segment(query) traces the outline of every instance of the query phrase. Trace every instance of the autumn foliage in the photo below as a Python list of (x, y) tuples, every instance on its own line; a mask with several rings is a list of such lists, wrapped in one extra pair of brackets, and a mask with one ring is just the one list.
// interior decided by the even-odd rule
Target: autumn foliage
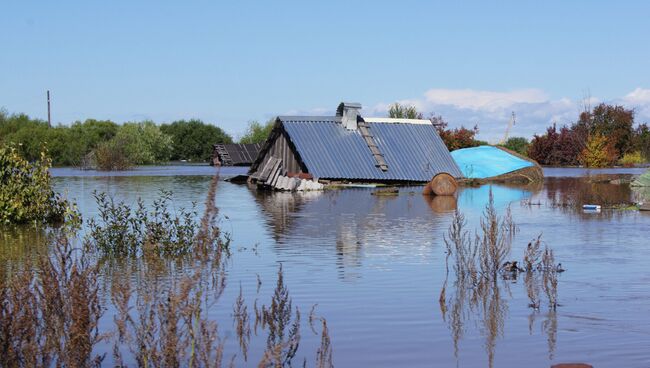
[(475, 139), (475, 138), (478, 133), (478, 126), (474, 126), (471, 130), (462, 126), (460, 128), (448, 129), (448, 123), (443, 120), (441, 116), (432, 116), (430, 119), (436, 128), (438, 133), (449, 150), (450, 151), (464, 148), (480, 146), (483, 143)]
[(555, 124), (547, 129), (546, 133), (542, 135), (535, 135), (528, 149), (529, 157), (543, 165), (556, 166), (574, 166), (581, 165), (591, 167), (604, 167), (618, 164), (623, 157), (628, 157), (635, 152), (640, 152), (644, 160), (650, 159), (650, 133), (647, 124), (641, 124), (634, 128), (634, 111), (617, 105), (600, 104), (592, 110), (581, 113), (577, 122), (557, 128)]
[(609, 139), (605, 136), (601, 134), (594, 134), (589, 137), (585, 147), (580, 154), (578, 158), (580, 163), (586, 167), (599, 168), (611, 166), (615, 164), (618, 157), (618, 153), (614, 145), (615, 141)]

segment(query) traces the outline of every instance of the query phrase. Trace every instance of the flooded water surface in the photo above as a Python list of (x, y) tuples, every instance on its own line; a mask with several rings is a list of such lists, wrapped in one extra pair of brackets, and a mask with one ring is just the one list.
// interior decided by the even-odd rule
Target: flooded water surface
[[(577, 205), (588, 199), (617, 204), (632, 201), (634, 196), (628, 185), (597, 182), (571, 171), (562, 176), (562, 169), (553, 169), (543, 185), (519, 187), (495, 185), (461, 189), (456, 198), (422, 197), (420, 187), (401, 188), (398, 196), (374, 196), (371, 188), (302, 193), (269, 193), (222, 181), (216, 193), (224, 230), (232, 233), (234, 254), (228, 267), (229, 281), (221, 302), (208, 312), (216, 319), (226, 321), (218, 328), (226, 337), (226, 357), (236, 353), (236, 338), (231, 318), (232, 306), (240, 286), (248, 302), (267, 300), (272, 293), (279, 264), (283, 265), (286, 283), (296, 306), (303, 312), (303, 331), (299, 358), (311, 361), (321, 338), (309, 331), (306, 317), (314, 304), (318, 315), (326, 317), (332, 340), (334, 364), (339, 367), (417, 367), (442, 366), (546, 367), (559, 362), (587, 362), (599, 367), (650, 367), (650, 213), (628, 210), (603, 209), (600, 213), (584, 213)], [(479, 299), (464, 298), (451, 282), (441, 297), (446, 277), (446, 249), (444, 239), (456, 209), (465, 214), (471, 234), (477, 229), (491, 190), (497, 211), (502, 215), (509, 206), (518, 229), (509, 258), (522, 261), (526, 245), (541, 234), (542, 244), (553, 249), (565, 272), (558, 274), (558, 307), (554, 310), (543, 303), (538, 310), (530, 307), (526, 280), (522, 277), (498, 281), (497, 287), (483, 294), (476, 290), (465, 291)], [(161, 189), (173, 191), (173, 207), (189, 207), (196, 201), (199, 212), (208, 190), (209, 170), (181, 175), (111, 176), (75, 175), (64, 170), (55, 173), (56, 189), (76, 201), (85, 219), (97, 215), (92, 192), (101, 190), (133, 205), (139, 196), (150, 204)], [(38, 247), (39, 231), (4, 232), (2, 262), (14, 266), (29, 255), (29, 249), (16, 244)], [(261, 357), (264, 341), (253, 340), (249, 356)], [(113, 312), (109, 302), (103, 323), (110, 329)], [(257, 366), (258, 359), (245, 362), (238, 356), (236, 365)], [(109, 272), (128, 272), (116, 265)]]

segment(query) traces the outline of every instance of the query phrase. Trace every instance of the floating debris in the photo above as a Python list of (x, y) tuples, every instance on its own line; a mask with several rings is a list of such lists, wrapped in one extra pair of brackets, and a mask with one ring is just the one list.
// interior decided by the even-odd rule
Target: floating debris
[(395, 187), (390, 187), (388, 188), (383, 188), (372, 192), (371, 194), (377, 196), (394, 196), (399, 195), (399, 189)]
[(601, 206), (599, 205), (589, 204), (585, 204), (582, 206), (583, 210), (599, 211), (601, 210)]

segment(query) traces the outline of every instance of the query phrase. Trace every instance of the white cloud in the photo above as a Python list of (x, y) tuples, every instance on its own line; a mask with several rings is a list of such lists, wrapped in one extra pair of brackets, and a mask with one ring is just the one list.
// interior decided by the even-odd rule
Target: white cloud
[(625, 96), (621, 99), (629, 104), (650, 104), (650, 89), (637, 88)]
[(543, 91), (535, 89), (518, 90), (507, 92), (484, 91), (467, 89), (460, 90), (438, 89), (431, 89), (425, 93), (425, 101), (430, 104), (439, 105), (451, 105), (460, 108), (473, 110), (496, 111), (518, 104), (525, 103), (542, 103), (549, 99)]
[(637, 88), (625, 96), (619, 101), (624, 105), (635, 109), (636, 116), (635, 119), (638, 122), (650, 122), (650, 89)]
[[(567, 98), (552, 100), (544, 91), (537, 89), (525, 89), (509, 91), (495, 91), (464, 89), (432, 89), (425, 92), (421, 98), (398, 100), (401, 104), (415, 105), (419, 111), (441, 115), (453, 127), (478, 125), (480, 138), (494, 143), (502, 138), (513, 111), (516, 113), (516, 123), (511, 132), (511, 136), (524, 136), (529, 137), (537, 133), (543, 133), (546, 127), (554, 122), (561, 124), (568, 123), (576, 119), (580, 110), (580, 104)], [(385, 115), (391, 103), (378, 103), (366, 111), (364, 115)]]
[[(510, 136), (522, 136), (530, 138), (535, 134), (543, 134), (548, 126), (554, 123), (560, 125), (569, 124), (576, 121), (586, 105), (592, 107), (604, 101), (598, 97), (578, 98), (573, 99), (566, 97), (554, 99), (541, 89), (523, 89), (508, 91), (499, 91), (464, 89), (430, 89), (419, 97), (402, 99), (391, 102), (383, 102), (367, 105), (362, 112), (363, 116), (373, 117), (386, 116), (390, 105), (395, 102), (414, 106), (427, 117), (432, 113), (443, 117), (452, 128), (463, 126), (470, 128), (477, 124), (479, 129), (479, 138), (494, 143), (502, 139), (513, 111), (516, 115), (516, 123), (510, 132)], [(624, 96), (607, 101), (635, 109), (637, 123), (650, 122), (650, 89), (637, 88)], [(333, 107), (288, 111), (286, 115), (329, 115), (335, 111)]]
[(304, 110), (294, 109), (286, 111), (283, 115), (288, 116), (318, 116), (331, 115), (337, 108), (328, 108), (318, 107)]

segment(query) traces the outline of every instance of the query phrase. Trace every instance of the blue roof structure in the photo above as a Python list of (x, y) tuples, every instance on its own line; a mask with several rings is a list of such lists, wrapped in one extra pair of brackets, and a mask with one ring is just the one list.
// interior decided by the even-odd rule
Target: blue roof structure
[(466, 148), (453, 151), (451, 155), (462, 171), (464, 176), (467, 178), (482, 179), (494, 177), (505, 174), (524, 168), (534, 166), (532, 162), (520, 158), (496, 147), (490, 146), (480, 146), (478, 147)]
[(347, 130), (336, 117), (302, 117), (280, 116), (279, 120), (290, 141), (294, 146), (297, 154), (309, 173), (318, 178), (327, 179), (381, 181), (401, 181), (426, 182), (439, 173), (447, 173), (458, 178), (462, 177), (462, 173), (452, 158), (447, 148), (431, 123), (425, 120), (393, 119), (366, 119), (365, 123), (387, 166), (385, 171), (380, 168), (360, 130)]

